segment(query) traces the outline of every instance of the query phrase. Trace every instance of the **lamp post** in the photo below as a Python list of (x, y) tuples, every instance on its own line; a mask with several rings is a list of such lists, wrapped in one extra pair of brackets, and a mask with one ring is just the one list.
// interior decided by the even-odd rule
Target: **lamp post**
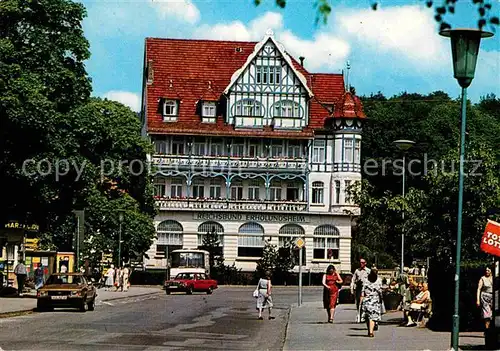
[(459, 296), (461, 245), (463, 201), (464, 165), (466, 124), (466, 113), (467, 89), (473, 80), (474, 76), (481, 38), (488, 38), (493, 36), (493, 33), (474, 29), (448, 29), (440, 32), (439, 35), (451, 38), (451, 47), (454, 75), (462, 89), (461, 112), (460, 160), (459, 171), (458, 207), (457, 224), (456, 264), (455, 283), (455, 300), (453, 320), (453, 326), (451, 342), (453, 350), (458, 350), (459, 332)]
[(118, 255), (118, 267), (121, 267), (121, 246), (122, 238), (121, 240), (122, 232), (122, 227), (123, 217), (123, 213), (120, 212), (119, 215), (119, 238)]
[[(415, 142), (410, 140), (397, 140), (393, 142), (399, 149), (403, 151), (403, 164), (402, 187), (402, 192), (403, 200), (405, 199), (406, 167), (406, 151), (410, 149), (410, 148), (414, 146)], [(403, 207), (402, 215), (403, 223), (401, 237), (401, 262), (400, 273), (403, 274), (404, 268), (404, 245), (405, 241), (404, 226), (405, 212), (405, 208)]]

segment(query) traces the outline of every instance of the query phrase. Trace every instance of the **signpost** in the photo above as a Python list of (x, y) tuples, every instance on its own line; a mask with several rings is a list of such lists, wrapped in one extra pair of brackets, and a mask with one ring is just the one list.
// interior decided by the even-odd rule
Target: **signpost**
[(295, 246), (299, 251), (299, 279), (298, 286), (299, 284), (298, 293), (298, 306), (301, 306), (302, 302), (302, 251), (303, 246), (304, 248), (305, 243), (304, 239), (303, 239), (299, 237), (295, 241)]

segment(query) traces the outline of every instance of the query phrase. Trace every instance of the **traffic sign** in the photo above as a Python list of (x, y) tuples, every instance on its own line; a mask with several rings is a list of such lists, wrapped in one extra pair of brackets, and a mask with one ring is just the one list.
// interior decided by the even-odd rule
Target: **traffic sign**
[(303, 239), (299, 237), (299, 238), (296, 239), (295, 242), (296, 247), (300, 249), (301, 248), (305, 245), (305, 243), (304, 239)]

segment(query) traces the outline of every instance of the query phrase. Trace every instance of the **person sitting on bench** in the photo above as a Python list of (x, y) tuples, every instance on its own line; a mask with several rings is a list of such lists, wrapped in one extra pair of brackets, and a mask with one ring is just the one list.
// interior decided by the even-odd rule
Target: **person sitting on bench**
[(430, 292), (428, 289), (428, 283), (422, 283), (417, 286), (420, 292), (410, 304), (409, 310), (405, 311), (408, 321), (407, 326), (409, 327), (416, 326), (416, 322), (412, 318), (417, 318), (419, 313), (426, 309), (430, 300)]

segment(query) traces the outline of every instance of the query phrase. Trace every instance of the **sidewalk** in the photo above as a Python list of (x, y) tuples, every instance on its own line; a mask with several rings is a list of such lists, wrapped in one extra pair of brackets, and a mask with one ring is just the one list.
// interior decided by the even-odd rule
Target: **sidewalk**
[[(402, 312), (391, 312), (383, 315), (379, 328), (373, 339), (367, 336), (366, 324), (355, 324), (356, 311), (355, 304), (341, 305), (336, 308), (334, 325), (326, 322), (327, 318), (326, 312), (322, 307), (322, 302), (308, 302), (299, 307), (292, 306), (283, 350), (413, 350), (449, 350), (451, 336), (450, 332), (434, 332), (426, 328), (404, 327), (399, 327), (402, 317)], [(484, 338), (482, 333), (460, 333), (460, 349), (484, 349)]]
[[(10, 298), (0, 298), (0, 316), (4, 314), (11, 314), (27, 312), (31, 311), (36, 308), (37, 301), (36, 296), (26, 294), (22, 297)], [(145, 295), (149, 295), (162, 292), (161, 287), (153, 286), (155, 287), (133, 286), (126, 292), (105, 291), (104, 289), (97, 289), (97, 297), (96, 301), (107, 301)]]

